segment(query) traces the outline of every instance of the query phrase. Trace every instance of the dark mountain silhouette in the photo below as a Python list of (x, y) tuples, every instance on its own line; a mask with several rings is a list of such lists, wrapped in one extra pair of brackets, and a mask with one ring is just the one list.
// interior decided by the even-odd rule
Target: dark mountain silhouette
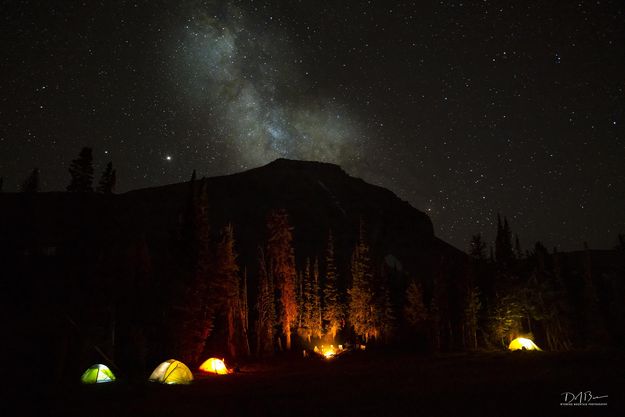
[[(348, 254), (355, 242), (360, 221), (364, 221), (367, 237), (376, 255), (385, 258), (389, 264), (415, 274), (421, 269), (424, 256), (439, 253), (462, 259), (463, 253), (434, 236), (432, 223), (428, 216), (400, 199), (390, 191), (350, 176), (335, 164), (279, 159), (265, 166), (236, 174), (205, 179), (208, 186), (211, 226), (216, 229), (229, 222), (233, 224), (238, 248), (244, 264), (253, 262), (257, 245), (263, 241), (266, 215), (273, 208), (284, 208), (288, 211), (294, 230), (297, 257), (321, 255), (330, 229), (338, 243), (340, 256)], [(176, 227), (188, 196), (188, 183), (176, 184), (133, 191), (118, 195), (43, 193), (35, 195), (5, 193), (1, 196), (0, 238), (14, 250), (54, 252), (89, 243), (122, 241), (142, 234), (150, 241), (162, 243)]]

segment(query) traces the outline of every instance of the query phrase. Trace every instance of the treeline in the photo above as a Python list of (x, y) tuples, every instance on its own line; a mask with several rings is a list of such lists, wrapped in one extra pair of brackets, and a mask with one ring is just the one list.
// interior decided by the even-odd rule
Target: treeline
[[(108, 162), (102, 173), (99, 182), (94, 189), (94, 178), (93, 155), (92, 149), (88, 147), (84, 147), (80, 152), (78, 157), (72, 161), (68, 170), (71, 178), (66, 190), (70, 192), (85, 193), (97, 192), (103, 194), (112, 194), (115, 188), (117, 179), (115, 170), (112, 162)], [(19, 191), (26, 193), (35, 193), (41, 191), (41, 185), (40, 172), (39, 168), (34, 168), (19, 186)], [(0, 176), (0, 192), (3, 192), (4, 178)]]
[(470, 259), (467, 269), (467, 321), (471, 342), (475, 347), (492, 348), (504, 348), (514, 337), (525, 336), (534, 339), (542, 348), (552, 350), (564, 350), (599, 347), (622, 346), (625, 342), (625, 247), (625, 237), (620, 234), (618, 247), (611, 251), (592, 251), (584, 242), (584, 249), (578, 252), (559, 253), (555, 247), (551, 252), (538, 241), (531, 250), (521, 250), (518, 234), (513, 238), (507, 219), (498, 218), (495, 246), (486, 255), (486, 245), (480, 234), (473, 236), (470, 245)]

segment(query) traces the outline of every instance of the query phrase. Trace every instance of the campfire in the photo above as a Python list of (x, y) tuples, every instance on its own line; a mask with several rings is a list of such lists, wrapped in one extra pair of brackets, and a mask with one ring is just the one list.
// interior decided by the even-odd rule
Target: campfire
[(338, 345), (338, 348), (333, 345), (321, 345), (320, 347), (316, 346), (315, 345), (314, 352), (316, 353), (326, 358), (326, 359), (330, 359), (344, 352), (345, 350), (342, 345)]

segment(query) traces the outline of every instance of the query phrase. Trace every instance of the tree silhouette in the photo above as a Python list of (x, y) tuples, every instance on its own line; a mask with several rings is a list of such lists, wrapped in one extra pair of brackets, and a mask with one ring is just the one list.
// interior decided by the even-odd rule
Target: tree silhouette
[(275, 333), (276, 315), (273, 278), (267, 265), (267, 261), (263, 249), (259, 247), (258, 252), (258, 286), (256, 307), (258, 316), (256, 322), (256, 351), (259, 356), (273, 353), (273, 341)]
[(237, 340), (237, 330), (241, 331), (242, 325), (239, 306), (240, 296), (240, 279), (238, 274), (239, 270), (236, 260), (237, 256), (234, 247), (234, 237), (232, 224), (228, 224), (221, 232), (221, 237), (217, 246), (216, 257), (215, 273), (213, 278), (216, 295), (216, 300), (219, 305), (226, 313), (227, 333), (227, 344), (228, 352), (232, 357), (236, 357), (239, 350), (241, 350), (241, 342)]
[(27, 177), (21, 185), (20, 190), (25, 193), (34, 193), (39, 191), (40, 187), (40, 176), (38, 168), (34, 168), (30, 175)]
[(287, 214), (285, 210), (281, 209), (272, 211), (269, 215), (267, 223), (268, 230), (267, 253), (269, 264), (269, 269), (275, 281), (276, 288), (279, 294), (279, 320), (282, 326), (282, 331), (285, 337), (287, 351), (291, 348), (291, 334), (296, 325), (297, 313), (296, 282), (296, 275), (295, 260), (292, 242), (292, 228), (289, 223)]
[(92, 192), (93, 174), (94, 176), (93, 162), (92, 149), (88, 147), (84, 147), (81, 151), (78, 158), (73, 160), (70, 165), (69, 171), (71, 176), (71, 182), (67, 187), (67, 191), (72, 192)]
[(409, 326), (414, 329), (418, 329), (425, 324), (428, 318), (428, 314), (426, 306), (425, 307), (423, 292), (420, 284), (413, 280), (412, 279), (406, 290), (405, 294), (404, 317)]
[(477, 339), (478, 321), (480, 309), (481, 309), (480, 294), (479, 288), (475, 286), (470, 286), (466, 294), (464, 314), (464, 325), (466, 330), (467, 342), (467, 346), (473, 349), (477, 349)]
[(470, 244), (470, 248), (469, 253), (471, 257), (475, 259), (480, 261), (485, 259), (485, 252), (486, 244), (483, 242), (481, 234), (477, 234), (472, 236)]
[(495, 249), (495, 257), (497, 262), (504, 268), (510, 265), (511, 261), (514, 259), (514, 255), (512, 245), (512, 236), (507, 219), (504, 216), (504, 223), (502, 224), (500, 215), (498, 213), (498, 222)]
[(334, 339), (337, 333), (343, 326), (345, 318), (345, 313), (344, 306), (342, 302), (338, 287), (338, 276), (335, 262), (334, 245), (332, 233), (330, 230), (327, 244), (325, 258), (326, 269), (325, 270), (325, 284), (323, 292), (324, 300), (323, 317), (323, 321), (328, 334)]
[(349, 306), (349, 320), (354, 329), (354, 332), (368, 342), (370, 338), (377, 338), (379, 335), (379, 329), (376, 325), (377, 315), (375, 300), (374, 278), (371, 263), (369, 252), (369, 246), (365, 243), (364, 228), (361, 221), (360, 226), (359, 238), (352, 255), (351, 266), (352, 283), (351, 288), (347, 291), (350, 297)]
[(208, 217), (208, 196), (206, 182), (189, 182), (189, 199), (185, 214), (182, 219), (178, 241), (178, 246), (181, 252), (179, 256), (182, 262), (182, 276), (175, 281), (172, 299), (174, 300), (172, 319), (172, 328), (174, 349), (183, 359), (191, 363), (198, 361), (205, 347), (206, 340), (213, 330), (216, 301), (214, 291), (209, 284), (214, 273), (214, 267), (211, 263), (212, 255)]
[(112, 162), (109, 162), (103, 172), (96, 191), (103, 194), (110, 194), (114, 191), (116, 183), (116, 171), (113, 167)]

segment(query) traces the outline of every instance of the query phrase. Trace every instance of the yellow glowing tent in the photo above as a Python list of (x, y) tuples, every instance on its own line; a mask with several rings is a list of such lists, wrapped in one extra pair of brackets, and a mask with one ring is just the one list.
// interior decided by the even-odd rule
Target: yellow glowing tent
[(91, 384), (106, 383), (115, 381), (116, 379), (114, 375), (110, 369), (106, 365), (100, 364), (95, 364), (90, 367), (82, 374), (81, 379), (82, 384)]
[(187, 366), (181, 362), (174, 359), (171, 359), (160, 364), (152, 373), (149, 378), (150, 381), (159, 382), (165, 384), (190, 384), (193, 379), (193, 375)]
[(224, 361), (216, 358), (211, 358), (202, 363), (199, 369), (204, 372), (213, 373), (221, 375), (224, 375), (229, 373)]
[(511, 342), (509, 346), (509, 350), (513, 351), (518, 350), (536, 350), (540, 351), (541, 349), (531, 340), (526, 338), (520, 337), (515, 339)]

